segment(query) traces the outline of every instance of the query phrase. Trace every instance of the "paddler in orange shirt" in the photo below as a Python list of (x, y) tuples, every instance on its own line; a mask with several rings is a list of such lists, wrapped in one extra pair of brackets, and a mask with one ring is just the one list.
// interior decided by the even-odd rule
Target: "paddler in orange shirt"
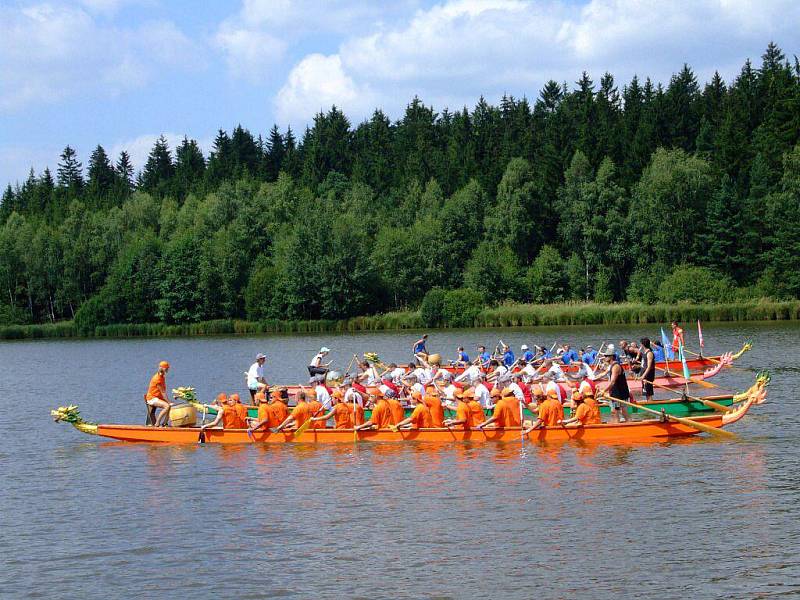
[(474, 388), (470, 388), (465, 393), (470, 414), (470, 428), (475, 429), (486, 420), (486, 416), (482, 406), (475, 394)]
[(310, 415), (312, 419), (311, 428), (317, 429), (326, 428), (326, 421), (322, 421), (314, 419), (314, 417), (318, 417), (323, 410), (323, 405), (318, 399), (316, 390), (312, 388), (305, 392), (306, 394)]
[[(167, 361), (160, 361), (157, 372), (152, 376), (144, 399), (148, 407), (148, 424), (152, 423), (155, 426), (168, 426), (170, 410), (172, 405), (167, 399), (166, 385), (165, 376), (171, 367)], [(163, 409), (156, 419), (155, 410), (159, 408)]]
[(501, 397), (496, 402), (492, 416), (478, 426), (482, 429), (493, 424), (498, 428), (520, 427), (519, 403), (514, 394), (513, 390), (505, 387), (501, 393), (495, 387), (492, 391), (492, 396), (495, 397), (499, 394)]
[[(247, 421), (247, 408), (239, 402), (238, 394), (231, 394), (219, 407), (216, 417), (213, 421), (201, 427), (201, 431), (214, 427), (221, 421), (223, 429), (244, 429), (248, 428)], [(224, 394), (220, 394), (218, 401), (224, 399)]]
[(426, 395), (421, 398), (430, 411), (432, 420), (432, 427), (436, 428), (440, 428), (444, 426), (444, 411), (438, 390), (434, 386), (429, 386), (426, 390)]
[(586, 395), (580, 391), (573, 392), (573, 399), (577, 407), (572, 417), (561, 422), (564, 425), (570, 425), (575, 424), (579, 426), (583, 426), (593, 424), (597, 424), (601, 422), (599, 408), (594, 400), (593, 396)]
[[(277, 427), (290, 415), (287, 407), (283, 400), (280, 390), (275, 390), (270, 395), (270, 403), (262, 402), (258, 404), (258, 421), (250, 419), (251, 425), (250, 431), (251, 433), (265, 427), (268, 429), (273, 429)], [(261, 391), (255, 395), (257, 400)]]
[(397, 425), (405, 419), (405, 412), (403, 407), (400, 401), (396, 398), (392, 396), (386, 396), (386, 401), (389, 406), (391, 412), (392, 420), (392, 424)]
[(344, 402), (344, 393), (339, 388), (332, 393), (332, 397), (335, 403), (329, 412), (324, 415), (312, 418), (312, 423), (320, 422), (324, 423), (332, 418), (334, 419), (335, 429), (353, 429), (354, 425), (354, 415), (352, 406)]
[(471, 421), (471, 413), (467, 402), (465, 399), (465, 391), (457, 390), (454, 395), (457, 401), (455, 418), (444, 420), (444, 427), (456, 427), (460, 426), (467, 431), (470, 427)]
[(371, 418), (364, 423), (356, 426), (355, 430), (376, 429), (387, 429), (392, 423), (392, 415), (391, 408), (382, 394), (376, 394), (374, 397), (376, 401), (372, 410)]
[(414, 407), (411, 415), (397, 424), (398, 428), (409, 429), (431, 428), (433, 422), (430, 410), (423, 401), (420, 392), (413, 392), (411, 398), (411, 402)]
[(548, 387), (547, 394), (547, 398), (538, 406), (538, 417), (523, 433), (527, 433), (535, 429), (538, 429), (544, 426), (551, 427), (558, 426), (564, 418), (564, 411), (563, 406), (558, 398), (558, 391), (551, 387)]
[(295, 394), (296, 404), (292, 411), (286, 419), (276, 428), (276, 432), (279, 432), (287, 428), (298, 428), (306, 422), (312, 415), (309, 408), (309, 404), (306, 399), (306, 394), (304, 391), (300, 391)]

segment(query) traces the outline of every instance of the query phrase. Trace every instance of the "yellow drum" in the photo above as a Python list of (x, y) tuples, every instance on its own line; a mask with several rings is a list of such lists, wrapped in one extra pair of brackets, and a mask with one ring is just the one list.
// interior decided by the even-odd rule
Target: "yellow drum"
[(197, 411), (194, 406), (187, 404), (183, 404), (181, 405), (173, 406), (170, 411), (170, 424), (174, 427), (192, 427), (196, 425), (197, 421)]

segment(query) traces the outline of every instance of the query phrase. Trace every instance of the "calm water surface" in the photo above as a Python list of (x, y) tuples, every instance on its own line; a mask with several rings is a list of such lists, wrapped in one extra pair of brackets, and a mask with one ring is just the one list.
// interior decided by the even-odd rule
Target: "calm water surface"
[[(716, 381), (738, 390), (751, 384), (755, 369), (770, 366), (774, 376), (768, 402), (733, 427), (740, 437), (735, 441), (701, 438), (665, 444), (623, 446), (506, 444), (310, 446), (154, 446), (104, 442), (49, 420), (49, 410), (61, 404), (78, 403), (85, 418), (100, 422), (144, 422), (142, 394), (158, 360), (172, 362), (167, 386), (193, 385), (204, 399), (221, 391), (245, 393), (243, 374), (257, 351), (266, 352), (271, 382), (296, 382), (306, 375), (304, 365), (323, 343), (341, 369), (356, 351), (376, 351), (386, 360), (407, 360), (415, 333), (358, 335), (106, 341), (0, 342), (0, 466), (0, 598), (120, 598), (124, 597), (249, 598), (273, 597), (522, 598), (755, 598), (800, 595), (800, 427), (797, 423), (800, 327), (788, 323), (706, 327), (707, 352), (738, 348), (745, 339), (754, 339), (754, 349)], [(434, 332), (429, 348), (452, 358), (456, 345), (495, 344), (499, 335), (512, 344), (570, 341), (578, 345), (637, 337), (652, 330), (587, 328)]]

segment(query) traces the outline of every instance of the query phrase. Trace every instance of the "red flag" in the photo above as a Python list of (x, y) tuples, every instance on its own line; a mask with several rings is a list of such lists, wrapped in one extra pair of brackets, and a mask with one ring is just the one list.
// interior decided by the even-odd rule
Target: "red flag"
[(697, 323), (700, 348), (704, 348), (704, 341), (702, 329), (700, 320), (698, 319)]

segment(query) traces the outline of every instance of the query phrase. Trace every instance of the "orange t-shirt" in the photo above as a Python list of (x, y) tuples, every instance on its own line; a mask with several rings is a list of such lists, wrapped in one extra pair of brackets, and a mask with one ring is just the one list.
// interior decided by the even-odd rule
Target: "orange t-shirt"
[(423, 403), (418, 403), (412, 412), (411, 417), (411, 421), (412, 427), (416, 429), (423, 428), (428, 428), (432, 427), (432, 419), (430, 409)]
[(471, 420), (470, 421), (470, 428), (476, 428), (480, 424), (486, 420), (486, 417), (482, 407), (476, 399), (468, 403), (468, 408), (469, 406)]
[(247, 417), (247, 408), (243, 405), (239, 403), (232, 404), (234, 405), (225, 404), (223, 408), (222, 423), (223, 421), (223, 429), (242, 429), (247, 427), (246, 419)]
[[(364, 416), (364, 408), (360, 405), (356, 403), (355, 410), (355, 421), (356, 425), (362, 425), (365, 421)], [(352, 406), (348, 405), (351, 411), (352, 413)]]
[(146, 396), (146, 400), (157, 398), (167, 401), (166, 394), (165, 378), (162, 373), (158, 372), (151, 378)]
[(590, 397), (584, 398), (583, 405), (589, 409), (588, 421), (582, 421), (583, 425), (590, 424), (598, 424), (602, 422), (601, 418), (599, 405), (595, 399)]
[(462, 401), (458, 401), (456, 409), (456, 420), (460, 421), (464, 421), (462, 427), (467, 430), (470, 429), (471, 423), (471, 412), (467, 403)]
[(388, 428), (391, 423), (392, 425), (392, 416), (391, 409), (386, 400), (381, 399), (374, 406), (372, 413), (371, 421), (375, 424), (377, 428), (382, 429)]
[(295, 427), (299, 428), (302, 425), (311, 417), (311, 413), (309, 409), (309, 402), (302, 401), (298, 402), (292, 411), (291, 415), (295, 422)]
[(515, 398), (506, 398), (505, 403), (508, 411), (507, 416), (506, 427), (520, 427), (521, 423), (520, 416), (520, 402)]
[(423, 396), (423, 401), (430, 411), (432, 422), (432, 427), (443, 427), (444, 413), (441, 401), (439, 397), (430, 395)]
[(265, 420), (269, 421), (270, 411), (270, 407), (267, 403), (262, 403), (258, 405), (258, 423)]
[(564, 416), (563, 406), (561, 404), (557, 399), (549, 398), (540, 405), (539, 412), (539, 419), (548, 427), (558, 425), (558, 420), (563, 420)]
[(268, 405), (269, 417), (268, 427), (273, 428), (277, 427), (284, 422), (289, 415), (288, 407), (281, 401), (276, 400)]
[(353, 429), (353, 413), (352, 406), (342, 403), (337, 403), (334, 408), (334, 420), (336, 429)]
[[(309, 414), (310, 417), (317, 416), (317, 417), (321, 416), (326, 413), (322, 410), (322, 404), (318, 401), (314, 399), (308, 402)], [(315, 421), (311, 423), (311, 428), (317, 429), (318, 428), (326, 428), (326, 421)]]
[(593, 412), (591, 407), (587, 406), (585, 403), (581, 403), (575, 411), (575, 418), (577, 418), (581, 425), (586, 425), (594, 423), (592, 420), (593, 416)]
[(392, 424), (396, 425), (405, 419), (405, 413), (401, 403), (397, 399), (391, 398), (387, 398), (386, 401), (388, 404), (391, 412), (392, 418)]

